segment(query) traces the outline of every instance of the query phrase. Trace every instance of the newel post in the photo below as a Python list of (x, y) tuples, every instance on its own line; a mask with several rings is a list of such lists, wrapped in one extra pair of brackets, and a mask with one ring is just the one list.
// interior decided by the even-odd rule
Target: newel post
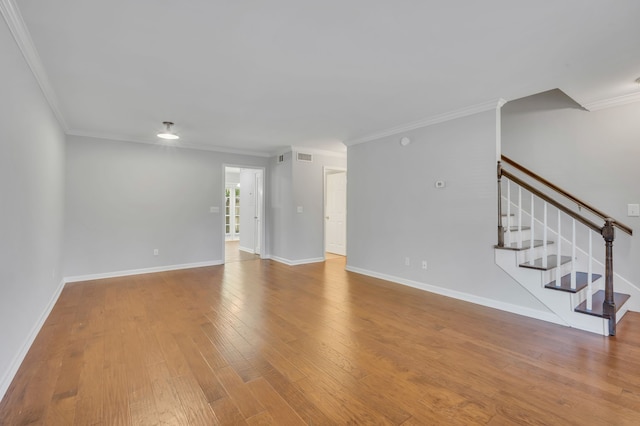
[(499, 160), (497, 163), (497, 178), (498, 200), (498, 209), (497, 213), (498, 221), (498, 242), (497, 247), (504, 247), (504, 230), (502, 222), (502, 191), (501, 186), (502, 168), (501, 163)]
[(616, 308), (614, 299), (613, 278), (613, 243), (615, 236), (613, 224), (614, 220), (610, 218), (606, 218), (604, 227), (600, 230), (605, 241), (606, 252), (605, 269), (605, 296), (603, 304), (603, 313), (606, 319), (608, 317), (609, 327), (609, 336), (615, 336), (616, 332)]

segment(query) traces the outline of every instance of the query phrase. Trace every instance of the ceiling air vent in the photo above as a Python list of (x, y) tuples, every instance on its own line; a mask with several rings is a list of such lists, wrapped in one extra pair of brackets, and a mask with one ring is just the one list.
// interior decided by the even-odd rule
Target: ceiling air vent
[(312, 154), (303, 153), (297, 152), (297, 161), (310, 162), (314, 161), (313, 160), (313, 158)]

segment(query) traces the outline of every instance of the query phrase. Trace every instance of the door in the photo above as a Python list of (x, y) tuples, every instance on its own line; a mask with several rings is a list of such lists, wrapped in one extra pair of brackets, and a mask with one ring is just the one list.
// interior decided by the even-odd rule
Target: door
[(242, 231), (240, 235), (240, 249), (250, 253), (255, 253), (256, 216), (256, 180), (255, 175), (256, 171), (252, 169), (241, 169), (240, 174), (240, 181), (241, 193), (240, 198), (242, 206), (242, 213), (240, 217), (240, 223)]
[(325, 218), (325, 251), (340, 255), (346, 255), (346, 171), (326, 175), (326, 195)]
[(264, 201), (264, 192), (263, 185), (264, 181), (263, 170), (256, 170), (255, 179), (255, 195), (256, 193), (255, 202), (255, 217), (254, 250), (255, 254), (261, 254), (261, 238), (262, 220), (263, 214), (262, 210)]
[(234, 241), (239, 239), (240, 229), (240, 188), (235, 184), (227, 184), (225, 190), (225, 239), (228, 241)]
[(240, 236), (240, 249), (252, 253), (261, 254), (262, 232), (262, 224), (264, 196), (264, 183), (263, 170), (259, 169), (242, 169), (240, 173), (240, 183), (242, 190), (241, 196), (242, 210), (242, 214), (240, 218), (241, 227), (243, 231)]

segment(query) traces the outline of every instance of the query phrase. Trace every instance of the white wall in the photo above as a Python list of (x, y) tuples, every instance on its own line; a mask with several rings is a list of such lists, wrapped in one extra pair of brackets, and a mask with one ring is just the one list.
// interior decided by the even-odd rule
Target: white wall
[(269, 252), (272, 257), (278, 260), (283, 260), (290, 259), (294, 256), (289, 235), (294, 212), (293, 201), (293, 186), (292, 155), (291, 151), (284, 154), (285, 161), (281, 163), (277, 163), (277, 157), (271, 157), (269, 167), (270, 181), (266, 195), (268, 216), (266, 219), (267, 223), (267, 227), (270, 231), (269, 246)]
[(637, 285), (640, 283), (640, 223), (639, 217), (627, 217), (627, 203), (640, 204), (640, 102), (591, 112), (584, 110), (558, 89), (507, 103), (502, 110), (502, 148), (503, 154), (522, 164), (573, 194), (631, 227), (634, 231), (633, 238), (617, 230), (614, 245), (614, 271)]
[(0, 51), (2, 75), (0, 82), (0, 326), (0, 399), (3, 396), (32, 341), (58, 295), (62, 282), (62, 242), (64, 211), (64, 135), (4, 22), (0, 18)]
[[(497, 243), (496, 135), (496, 112), (490, 111), (349, 147), (348, 152), (347, 261), (348, 269), (388, 278), (423, 288), (431, 286), (437, 291), (511, 310), (528, 310), (532, 312), (548, 312), (543, 306), (495, 265), (493, 246)], [(413, 142), (404, 148), (398, 143), (401, 136), (409, 136)], [(446, 180), (446, 188), (437, 190), (434, 186), (435, 180)], [(421, 260), (428, 260), (428, 270), (421, 269)], [(410, 266), (405, 266), (405, 257), (410, 257)]]
[[(303, 263), (322, 260), (324, 256), (324, 167), (346, 168), (346, 158), (309, 151), (313, 156), (313, 162), (297, 161), (295, 152), (289, 152), (285, 154), (285, 162), (277, 163), (274, 157), (271, 162), (271, 203), (272, 215), (270, 224), (272, 228), (271, 253), (272, 257), (287, 263)], [(302, 207), (302, 214), (297, 211), (298, 206)], [(303, 148), (301, 152), (307, 152)]]
[[(293, 161), (293, 199), (294, 209), (293, 224), (295, 231), (291, 234), (292, 240), (292, 246), (297, 260), (306, 259), (318, 259), (323, 258), (325, 253), (324, 240), (324, 167), (347, 168), (347, 158), (313, 153), (313, 162)], [(303, 206), (303, 213), (297, 213), (297, 206)], [(300, 152), (306, 152), (302, 148)]]
[[(76, 137), (68, 137), (67, 147), (65, 257), (65, 276), (72, 277), (181, 265), (222, 262), (224, 199), (224, 175), (223, 164), (243, 164), (264, 167), (269, 159), (265, 158), (143, 144)], [(219, 206), (220, 213), (210, 213), (210, 206)], [(152, 255), (155, 248), (159, 250), (159, 256)]]

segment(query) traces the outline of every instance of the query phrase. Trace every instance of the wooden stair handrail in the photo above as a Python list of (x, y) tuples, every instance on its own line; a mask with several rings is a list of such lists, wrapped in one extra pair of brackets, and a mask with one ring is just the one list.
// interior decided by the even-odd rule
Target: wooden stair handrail
[[(502, 154), (501, 159), (506, 163), (512, 166), (516, 169), (536, 180), (577, 204), (579, 208), (583, 208), (589, 211), (604, 220), (610, 219), (612, 217), (595, 208), (542, 177)], [(629, 235), (633, 235), (632, 229), (628, 226), (613, 219), (613, 225)], [(553, 205), (561, 209), (566, 213), (589, 226), (592, 227), (584, 222), (576, 212), (568, 213), (571, 211), (558, 205), (560, 203), (548, 201)], [(533, 192), (534, 190), (531, 185), (525, 184), (520, 179), (518, 183)], [(502, 169), (502, 174), (508, 175), (513, 181), (513, 175)], [(544, 198), (539, 191), (535, 190), (537, 196)], [(601, 227), (598, 227), (593, 230), (601, 230)]]
[(552, 198), (520, 179), (511, 173), (503, 169), (502, 171), (502, 175), (507, 177), (513, 182), (518, 184), (532, 193), (565, 213), (598, 233), (602, 233), (602, 227), (578, 214)]

